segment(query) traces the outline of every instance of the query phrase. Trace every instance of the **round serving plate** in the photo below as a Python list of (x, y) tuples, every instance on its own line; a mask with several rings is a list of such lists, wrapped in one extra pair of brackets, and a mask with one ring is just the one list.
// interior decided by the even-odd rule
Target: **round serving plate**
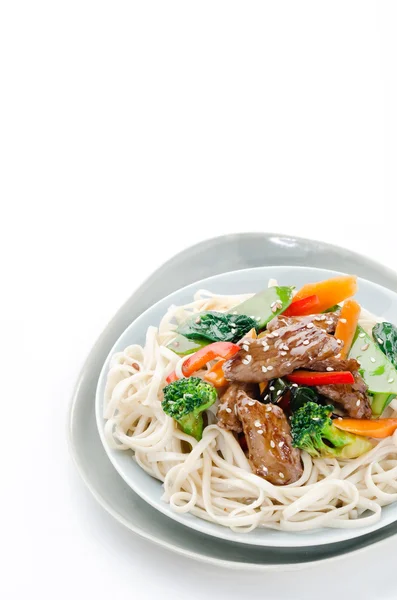
[(82, 478), (91, 492), (105, 510), (133, 532), (159, 545), (188, 557), (214, 564), (237, 568), (261, 570), (295, 568), (342, 556), (379, 542), (397, 533), (397, 524), (393, 524), (351, 540), (324, 545), (300, 548), (241, 546), (225, 540), (218, 540), (187, 528), (172, 521), (151, 507), (129, 488), (112, 466), (101, 443), (95, 420), (95, 391), (101, 368), (111, 348), (128, 325), (147, 308), (172, 291), (199, 279), (230, 270), (269, 265), (275, 266), (286, 264), (323, 267), (355, 273), (393, 290), (397, 289), (397, 276), (394, 272), (359, 254), (322, 242), (277, 234), (249, 233), (218, 237), (188, 248), (163, 265), (144, 282), (121, 308), (108, 325), (93, 348), (82, 370), (72, 398), (69, 421), (69, 437), (71, 453)]
[[(324, 528), (301, 532), (280, 531), (259, 527), (248, 533), (240, 533), (229, 528), (199, 518), (189, 513), (175, 512), (168, 504), (161, 500), (163, 492), (162, 483), (145, 472), (132, 458), (133, 453), (110, 448), (106, 441), (104, 431), (105, 421), (103, 417), (105, 388), (111, 359), (114, 354), (133, 344), (144, 344), (147, 330), (151, 325), (158, 326), (167, 309), (172, 305), (181, 305), (191, 302), (195, 293), (201, 288), (220, 295), (244, 294), (263, 290), (270, 278), (275, 278), (281, 286), (293, 285), (297, 290), (306, 283), (320, 281), (342, 274), (339, 272), (308, 267), (270, 266), (229, 272), (204, 279), (184, 287), (163, 298), (145, 311), (129, 325), (112, 348), (103, 366), (98, 383), (96, 397), (96, 412), (97, 424), (101, 439), (108, 456), (114, 467), (131, 489), (158, 511), (184, 525), (202, 533), (236, 543), (278, 547), (307, 547), (344, 541), (374, 531), (397, 520), (397, 503), (384, 507), (379, 521), (371, 526), (359, 528), (359, 520), (353, 522), (355, 528)], [(356, 297), (362, 306), (390, 322), (397, 322), (397, 294), (375, 283), (359, 278), (358, 283), (359, 289)]]

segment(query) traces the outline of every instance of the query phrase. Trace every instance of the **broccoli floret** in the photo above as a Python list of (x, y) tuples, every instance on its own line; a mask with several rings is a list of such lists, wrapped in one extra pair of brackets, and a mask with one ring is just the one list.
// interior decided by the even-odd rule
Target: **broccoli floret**
[(164, 412), (178, 422), (184, 432), (194, 437), (198, 440), (202, 439), (203, 425), (203, 417), (202, 413), (212, 405), (217, 399), (217, 393), (215, 388), (210, 384), (197, 377), (190, 377), (177, 380), (171, 383), (163, 389), (164, 395), (164, 399), (162, 405)]
[(371, 449), (372, 445), (368, 439), (340, 430), (333, 423), (330, 417), (333, 411), (333, 405), (321, 406), (314, 402), (307, 402), (293, 414), (291, 421), (291, 429), (293, 446), (306, 451), (313, 457), (349, 459), (358, 457)]

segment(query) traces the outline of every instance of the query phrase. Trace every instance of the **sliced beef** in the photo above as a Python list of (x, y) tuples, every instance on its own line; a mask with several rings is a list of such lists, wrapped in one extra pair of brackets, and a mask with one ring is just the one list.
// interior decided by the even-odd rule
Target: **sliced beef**
[(337, 312), (322, 314), (316, 314), (300, 317), (288, 317), (281, 315), (272, 319), (267, 326), (267, 331), (273, 331), (282, 327), (293, 325), (295, 323), (299, 322), (307, 324), (312, 322), (315, 326), (324, 330), (328, 333), (334, 333), (340, 315), (340, 311), (335, 311)]
[(220, 399), (220, 403), (217, 411), (218, 425), (222, 428), (232, 431), (238, 432), (242, 432), (242, 426), (237, 414), (237, 396), (240, 391), (245, 392), (251, 396), (255, 396), (258, 387), (255, 384), (235, 382), (230, 384)]
[(249, 454), (249, 461), (254, 473), (276, 485), (284, 485), (292, 483), (298, 480), (303, 472), (300, 455), (300, 451), (292, 446), (292, 442), (289, 424), (285, 415), (281, 408), (272, 404), (263, 404), (251, 398), (245, 392), (239, 391), (237, 405), (238, 415), (242, 423)]
[(367, 390), (367, 386), (359, 373), (359, 363), (354, 359), (342, 360), (334, 357), (325, 360), (312, 362), (310, 369), (318, 371), (351, 371), (355, 380), (354, 384), (347, 384), (327, 385), (317, 386), (316, 388), (319, 393), (342, 407), (350, 417), (371, 419), (372, 413)]
[(341, 347), (335, 338), (330, 336), (323, 330), (315, 326), (311, 322), (307, 323), (300, 321), (276, 330), (257, 340), (244, 340), (240, 351), (224, 364), (223, 368), (226, 378), (231, 381), (250, 382), (257, 383), (284, 376), (299, 368), (306, 367), (314, 360), (323, 360), (338, 353)]

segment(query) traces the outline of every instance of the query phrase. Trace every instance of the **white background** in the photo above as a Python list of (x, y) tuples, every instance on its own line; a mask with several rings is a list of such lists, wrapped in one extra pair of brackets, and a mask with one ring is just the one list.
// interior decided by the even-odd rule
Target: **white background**
[(0, 588), (3, 598), (133, 598), (304, 599), (351, 598), (391, 599), (397, 596), (395, 559), (397, 539), (359, 555), (297, 573), (252, 575), (212, 568), (179, 558), (133, 536), (102, 511), (84, 488), (68, 456), (65, 431), (68, 402), (78, 372), (95, 339), (119, 306), (155, 267), (181, 249), (204, 238), (227, 232), (268, 230), (312, 237), (344, 245), (395, 267), (395, 221), (397, 140), (397, 4), (392, 1), (281, 1), (88, 1), (82, 0), (25, 2), (5, 0), (0, 5), (0, 135), (1, 353), (1, 542), (5, 551)]

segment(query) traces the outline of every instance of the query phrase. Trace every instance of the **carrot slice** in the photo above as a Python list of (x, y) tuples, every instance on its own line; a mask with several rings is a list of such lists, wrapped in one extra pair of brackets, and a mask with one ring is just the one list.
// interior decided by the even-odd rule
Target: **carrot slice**
[(374, 420), (342, 418), (344, 419), (337, 419), (333, 420), (333, 424), (340, 429), (360, 436), (378, 438), (378, 439), (385, 438), (393, 434), (397, 427), (397, 418), (389, 418)]
[(227, 359), (220, 359), (212, 368), (208, 370), (204, 376), (204, 380), (210, 383), (217, 388), (222, 387), (228, 383), (225, 377), (223, 370), (223, 366)]
[(268, 381), (264, 381), (266, 382), (260, 382), (259, 385), (259, 390), (261, 395), (263, 394), (266, 389), (268, 385)]
[(322, 312), (355, 294), (357, 290), (357, 278), (354, 276), (339, 276), (323, 281), (304, 285), (293, 298), (294, 302), (313, 295), (319, 296), (319, 305), (317, 311)]
[(361, 311), (360, 305), (354, 300), (350, 299), (345, 302), (341, 310), (340, 315), (335, 332), (335, 337), (344, 343), (340, 353), (342, 360), (348, 356), (356, 331)]

